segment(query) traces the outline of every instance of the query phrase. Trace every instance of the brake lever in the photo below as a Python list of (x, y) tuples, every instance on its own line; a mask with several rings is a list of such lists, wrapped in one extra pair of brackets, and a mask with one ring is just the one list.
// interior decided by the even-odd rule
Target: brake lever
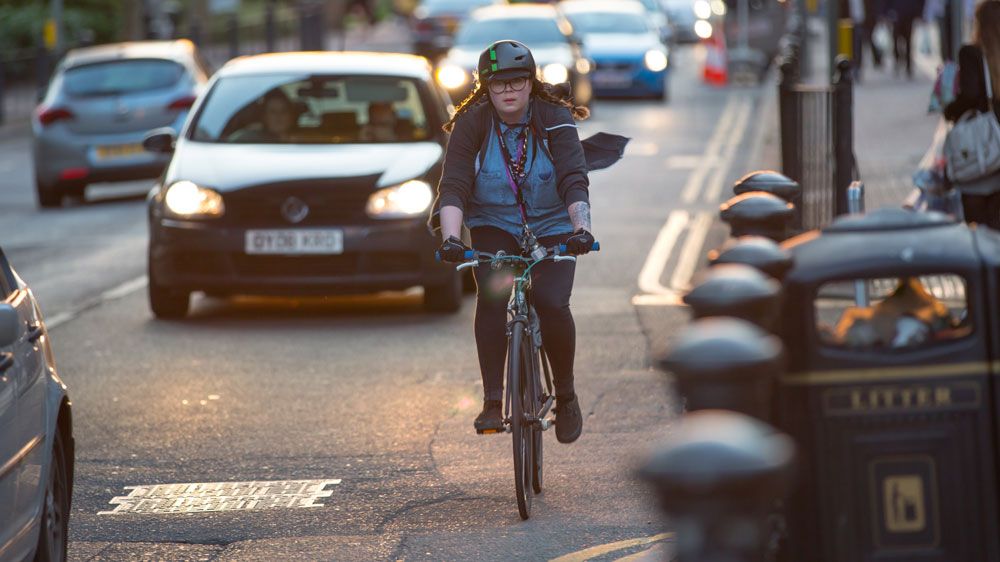
[(456, 267), (456, 271), (461, 271), (468, 268), (475, 267), (479, 265), (479, 260), (474, 260), (476, 261), (471, 261), (460, 264)]

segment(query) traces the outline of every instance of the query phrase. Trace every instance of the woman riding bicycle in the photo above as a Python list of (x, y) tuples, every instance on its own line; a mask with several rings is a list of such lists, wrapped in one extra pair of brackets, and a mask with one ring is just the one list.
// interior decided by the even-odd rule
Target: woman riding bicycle
[[(587, 165), (574, 120), (587, 118), (589, 111), (556, 94), (552, 87), (538, 80), (533, 56), (526, 46), (510, 39), (491, 44), (479, 57), (477, 88), (462, 102), (444, 130), (452, 131), (439, 188), (439, 207), (443, 242), (438, 252), (445, 261), (462, 262), (468, 248), (461, 240), (463, 222), (469, 228), (473, 247), (483, 252), (520, 254), (536, 243), (546, 248), (564, 243), (571, 254), (588, 254), (592, 244)], [(582, 429), (582, 416), (574, 388), (575, 326), (569, 305), (575, 270), (575, 263), (546, 261), (533, 268), (533, 303), (540, 320), (543, 344), (553, 369), (556, 398), (556, 433), (558, 441), (569, 444), (578, 438)], [(473, 424), (479, 433), (503, 430), (502, 410), (503, 380), (506, 352), (506, 307), (513, 279), (509, 269), (476, 268), (477, 300), (475, 335), (484, 389), (484, 408)]]

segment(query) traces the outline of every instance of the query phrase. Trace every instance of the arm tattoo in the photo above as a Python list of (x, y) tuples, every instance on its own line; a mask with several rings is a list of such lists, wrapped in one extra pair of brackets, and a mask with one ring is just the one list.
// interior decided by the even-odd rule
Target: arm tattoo
[(574, 230), (584, 229), (589, 232), (592, 231), (590, 205), (586, 202), (579, 201), (572, 204), (568, 207), (568, 211)]

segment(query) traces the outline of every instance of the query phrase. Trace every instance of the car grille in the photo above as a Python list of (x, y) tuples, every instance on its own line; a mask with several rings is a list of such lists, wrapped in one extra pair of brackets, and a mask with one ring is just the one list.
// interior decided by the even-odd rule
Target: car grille
[[(320, 226), (324, 225), (366, 222), (365, 206), (375, 187), (377, 176), (372, 177), (322, 180), (312, 180), (264, 184), (224, 193), (225, 221), (229, 224), (244, 227)], [(284, 215), (282, 208), (291, 197), (308, 205), (308, 213), (300, 222), (294, 222)]]
[(259, 256), (236, 254), (232, 256), (235, 273), (242, 277), (265, 278), (294, 277), (317, 277), (351, 275), (357, 273), (358, 267), (358, 253), (346, 253), (341, 255), (323, 256)]
[(172, 270), (178, 273), (188, 275), (222, 275), (226, 274), (227, 270), (225, 262), (219, 259), (219, 255), (213, 252), (201, 252), (190, 251), (174, 253), (170, 255)]

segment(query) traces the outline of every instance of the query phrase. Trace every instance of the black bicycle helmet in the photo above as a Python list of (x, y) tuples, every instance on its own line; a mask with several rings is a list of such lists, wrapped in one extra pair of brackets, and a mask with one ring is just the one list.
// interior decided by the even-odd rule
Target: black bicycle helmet
[(517, 77), (533, 77), (536, 73), (536, 65), (531, 51), (522, 43), (512, 40), (502, 40), (494, 43), (481, 53), (478, 66), (479, 81), (485, 83), (495, 79), (506, 80)]

